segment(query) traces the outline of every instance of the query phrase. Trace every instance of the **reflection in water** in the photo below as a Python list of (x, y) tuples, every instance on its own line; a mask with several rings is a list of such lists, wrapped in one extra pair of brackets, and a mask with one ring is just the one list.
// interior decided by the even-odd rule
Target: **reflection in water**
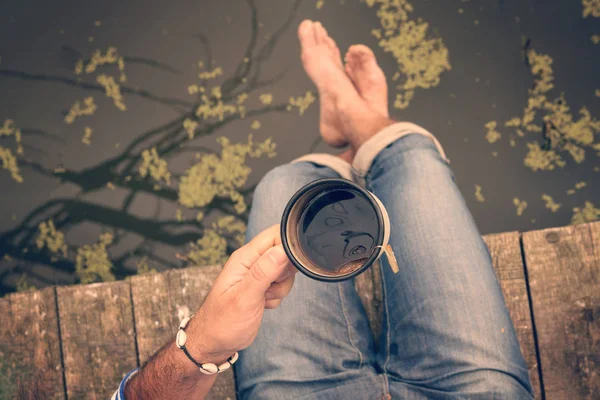
[(333, 189), (320, 194), (307, 205), (301, 215), (298, 230), (299, 241), (303, 251), (307, 258), (323, 270), (331, 273), (346, 274), (361, 266), (372, 253), (376, 245), (375, 241), (378, 234), (378, 222), (376, 213), (372, 206), (362, 193), (352, 189)]

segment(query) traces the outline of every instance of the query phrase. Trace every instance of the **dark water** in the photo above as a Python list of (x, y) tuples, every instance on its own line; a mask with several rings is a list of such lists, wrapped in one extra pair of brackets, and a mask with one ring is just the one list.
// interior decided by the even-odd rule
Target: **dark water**
[(328, 274), (346, 274), (360, 267), (373, 252), (378, 234), (379, 227), (376, 213), (371, 204), (362, 193), (352, 189), (330, 189), (320, 194), (309, 203), (301, 215), (298, 227), (298, 234), (303, 253), (315, 264)]
[[(197, 211), (178, 204), (178, 178), (197, 160), (194, 152), (222, 151), (215, 138), (224, 136), (234, 144), (246, 142), (252, 129), (255, 142), (272, 137), (278, 156), (249, 160), (252, 172), (241, 190), (249, 206), (253, 187), (270, 169), (311, 152), (335, 152), (319, 140), (319, 101), (303, 111), (283, 112), (290, 97), (317, 91), (302, 67), (296, 29), (304, 18), (322, 22), (343, 53), (353, 44), (362, 43), (373, 49), (390, 85), (388, 100), (393, 105), (397, 92), (392, 78), (399, 68), (394, 55), (382, 49), (371, 29), (381, 27), (376, 8), (359, 1), (325, 1), (321, 8), (317, 0), (292, 1), (184, 0), (173, 2), (146, 0), (87, 2), (67, 0), (2, 0), (0, 24), (0, 124), (10, 118), (22, 129), (24, 150), (20, 164), (24, 181), (18, 184), (0, 165), (0, 295), (15, 291), (20, 280), (37, 287), (77, 283), (76, 252), (83, 246), (95, 246), (102, 232), (114, 233), (114, 242), (106, 249), (117, 280), (138, 272), (141, 264), (160, 271), (189, 264), (175, 255), (185, 255), (223, 213), (233, 212), (230, 198), (218, 196), (202, 210), (207, 217), (198, 222)], [(600, 46), (593, 43), (590, 36), (600, 33), (600, 18), (582, 17), (582, 1), (478, 1), (412, 0), (412, 19), (422, 18), (430, 24), (430, 36), (443, 38), (453, 69), (442, 74), (439, 86), (417, 89), (408, 109), (390, 109), (392, 118), (418, 123), (436, 135), (448, 155), (457, 184), (482, 234), (539, 229), (570, 224), (575, 208), (600, 207), (600, 156), (589, 150), (583, 163), (572, 162), (567, 151), (561, 154), (569, 161), (564, 168), (535, 172), (523, 165), (529, 142), (545, 145), (542, 133), (530, 132), (513, 147), (515, 131), (504, 128), (504, 122), (522, 114), (534, 79), (523, 51), (523, 45), (552, 57), (555, 87), (548, 95), (552, 100), (564, 93), (575, 121), (584, 105), (596, 120), (600, 117), (600, 99), (594, 93), (600, 86)], [(203, 61), (207, 71), (223, 66), (223, 74), (206, 82), (207, 89), (221, 85), (223, 92), (248, 93), (248, 116), (207, 119), (192, 141), (177, 144), (186, 136), (181, 115), (195, 115), (196, 99), (188, 94), (189, 84), (199, 84), (198, 61)], [(76, 75), (74, 69), (79, 58), (87, 61), (96, 50), (104, 52), (113, 45), (124, 58), (128, 81), (121, 85), (127, 111), (118, 110), (92, 74)], [(171, 186), (155, 190), (152, 178), (136, 179), (142, 152), (156, 146), (173, 176)], [(38, 224), (50, 220), (65, 236), (68, 258), (37, 247)], [(64, 118), (73, 103), (93, 95), (99, 107), (95, 114), (66, 125)], [(496, 120), (503, 137), (493, 144), (486, 141), (484, 124)], [(557, 211), (547, 208), (540, 195), (548, 194), (561, 206)], [(115, 66), (104, 65), (95, 72), (119, 77)], [(81, 143), (85, 127), (93, 128), (92, 145)], [(234, 235), (226, 234), (228, 253), (239, 247)], [(0, 146), (15, 149), (13, 137), (1, 136)], [(260, 94), (271, 94), (273, 103), (268, 108), (259, 101)], [(529, 202), (524, 212), (517, 213), (514, 199)], [(260, 119), (261, 129), (253, 130), (249, 124)], [(578, 182), (588, 182), (585, 188), (571, 191)], [(546, 113), (539, 112), (535, 120), (541, 125)], [(482, 187), (482, 196), (476, 196), (476, 184)], [(248, 212), (235, 217), (247, 222)], [(210, 263), (219, 258), (210, 253)]]

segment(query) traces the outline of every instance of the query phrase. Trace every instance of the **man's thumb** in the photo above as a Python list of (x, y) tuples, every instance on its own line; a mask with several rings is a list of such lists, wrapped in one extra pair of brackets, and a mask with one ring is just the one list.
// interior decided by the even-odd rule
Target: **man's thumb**
[(286, 269), (290, 262), (284, 250), (282, 245), (278, 245), (271, 248), (261, 255), (257, 261), (252, 265), (244, 279), (247, 291), (253, 291), (262, 296), (269, 287)]

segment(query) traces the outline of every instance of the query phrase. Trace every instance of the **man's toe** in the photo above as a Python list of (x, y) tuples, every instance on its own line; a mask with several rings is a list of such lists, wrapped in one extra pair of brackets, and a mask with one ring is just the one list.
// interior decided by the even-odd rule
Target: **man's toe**
[(303, 21), (299, 26), (298, 31), (298, 35), (301, 45), (302, 49), (305, 50), (315, 46), (317, 44), (314, 29), (314, 25), (313, 21), (307, 19)]
[(346, 63), (344, 67), (346, 73), (354, 83), (355, 80), (355, 75), (354, 71), (349, 63)]
[(314, 23), (315, 35), (317, 44), (323, 44), (327, 45), (327, 41), (328, 35), (326, 30), (321, 23), (317, 21), (317, 22)]

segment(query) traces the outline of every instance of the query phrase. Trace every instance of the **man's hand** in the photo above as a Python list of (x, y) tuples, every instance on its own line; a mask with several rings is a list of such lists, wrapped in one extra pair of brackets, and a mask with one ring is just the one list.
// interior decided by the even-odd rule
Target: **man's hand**
[[(186, 347), (195, 360), (201, 363), (211, 362), (218, 365), (222, 363), (236, 351), (246, 348), (252, 343), (257, 334), (265, 308), (276, 308), (292, 288), (296, 271), (288, 259), (281, 244), (278, 224), (266, 230), (254, 238), (251, 242), (234, 252), (217, 277), (206, 299), (186, 328), (187, 338)], [(126, 384), (125, 393), (126, 400), (149, 399), (186, 398), (204, 399), (216, 379), (216, 375), (204, 375), (176, 346), (173, 338), (149, 360), (147, 364)]]
[(203, 363), (207, 362), (220, 363), (237, 351), (248, 347), (256, 337), (265, 308), (273, 309), (277, 307), (292, 288), (296, 271), (287, 257), (281, 244), (279, 225), (275, 225), (259, 234), (250, 242), (233, 253), (216, 279), (205, 301), (190, 322), (186, 331), (188, 338), (187, 348), (196, 360)]

